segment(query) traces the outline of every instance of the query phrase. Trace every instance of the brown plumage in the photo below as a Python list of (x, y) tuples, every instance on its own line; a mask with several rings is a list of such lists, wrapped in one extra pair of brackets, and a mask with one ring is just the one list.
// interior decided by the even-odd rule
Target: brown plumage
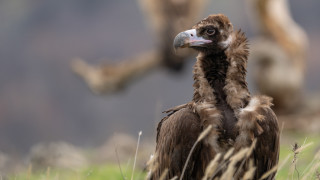
[[(174, 48), (191, 47), (199, 52), (196, 63), (194, 67), (194, 92), (192, 101), (186, 104), (175, 107), (166, 112), (171, 113), (159, 123), (157, 130), (157, 142), (155, 155), (152, 160), (153, 166), (150, 175), (150, 179), (158, 179), (168, 169), (167, 179), (177, 176), (180, 177), (188, 155), (199, 134), (210, 125), (212, 125), (212, 129), (205, 139), (198, 144), (195, 150), (192, 154), (186, 170), (183, 179), (201, 179), (209, 162), (219, 153), (223, 154), (233, 147), (236, 153), (242, 148), (249, 147), (256, 138), (257, 140), (256, 146), (251, 156), (256, 167), (254, 179), (259, 178), (278, 163), (279, 149), (279, 131), (277, 119), (271, 108), (271, 98), (264, 96), (250, 96), (245, 78), (248, 53), (247, 39), (241, 31), (233, 31), (233, 27), (226, 16), (220, 14), (218, 15), (212, 15), (196, 24), (193, 29), (179, 33), (174, 40)], [(244, 165), (234, 179), (241, 179), (245, 170), (248, 166)], [(273, 179), (275, 174), (274, 172), (266, 179)], [(219, 176), (222, 172), (217, 172), (215, 176)]]

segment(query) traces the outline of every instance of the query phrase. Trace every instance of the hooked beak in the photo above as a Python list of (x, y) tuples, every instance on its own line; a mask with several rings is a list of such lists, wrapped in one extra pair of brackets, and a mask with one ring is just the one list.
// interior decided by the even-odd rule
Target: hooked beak
[(205, 39), (202, 37), (198, 37), (196, 31), (196, 29), (191, 29), (180, 33), (175, 37), (173, 45), (175, 50), (176, 50), (179, 48), (191, 47), (196, 46), (201, 46), (205, 44), (211, 43), (213, 41)]

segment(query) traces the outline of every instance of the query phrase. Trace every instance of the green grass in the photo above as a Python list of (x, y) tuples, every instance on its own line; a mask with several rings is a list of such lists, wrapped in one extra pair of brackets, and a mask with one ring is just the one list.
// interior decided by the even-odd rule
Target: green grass
[[(314, 160), (315, 156), (318, 150), (319, 152), (320, 143), (320, 139), (319, 135), (308, 135), (308, 136), (300, 134), (292, 133), (287, 133), (282, 139), (280, 149), (280, 161), (279, 159), (280, 165), (288, 155), (291, 155), (288, 161), (287, 162), (279, 172), (278, 170), (277, 178), (275, 179), (288, 179), (288, 176), (292, 179), (292, 175), (289, 175), (290, 173), (290, 168), (292, 168), (293, 156), (292, 146), (295, 142), (300, 146), (304, 144), (306, 145), (310, 143), (312, 144), (301, 151), (303, 152), (298, 153), (297, 156), (296, 170), (294, 170), (293, 177), (293, 179), (297, 179), (301, 179), (301, 178), (307, 170), (307, 166)], [(299, 178), (298, 178), (298, 174), (299, 174)]]
[[(49, 167), (48, 169), (41, 172), (33, 172), (29, 170), (16, 175), (11, 175), (8, 180), (121, 180), (123, 179), (119, 168), (118, 165), (108, 164), (104, 165), (87, 168), (83, 170), (78, 171), (72, 170), (51, 170)], [(144, 179), (145, 174), (141, 171), (137, 170), (134, 174), (134, 178), (133, 179), (137, 180)], [(124, 174), (125, 178), (129, 180), (131, 179), (132, 170), (131, 169), (124, 172)]]
[[(286, 163), (278, 172), (276, 179), (297, 179), (301, 179), (307, 167), (315, 158), (315, 154), (319, 151), (320, 145), (320, 140), (319, 135), (306, 135), (294, 133), (286, 133), (281, 137), (280, 156), (280, 165), (289, 154), (290, 156), (289, 160)], [(88, 168), (81, 170), (76, 171), (74, 170), (56, 170), (49, 168), (45, 170), (39, 172), (35, 172), (29, 169), (28, 171), (17, 174), (12, 175), (7, 179), (12, 180), (122, 180), (123, 178), (120, 170), (118, 164), (108, 164), (104, 165), (100, 165), (92, 166)], [(297, 154), (297, 160), (296, 169), (293, 174), (293, 177), (290, 173), (290, 168), (294, 167), (292, 165), (293, 155), (292, 146), (295, 142), (299, 145), (314, 143), (307, 147)], [(126, 180), (131, 180), (132, 166), (121, 165)], [(146, 172), (142, 172), (142, 169), (137, 169), (134, 174), (134, 180), (140, 180), (145, 179)], [(312, 174), (312, 179), (315, 179), (315, 174)], [(297, 170), (299, 173), (299, 178), (298, 175)]]

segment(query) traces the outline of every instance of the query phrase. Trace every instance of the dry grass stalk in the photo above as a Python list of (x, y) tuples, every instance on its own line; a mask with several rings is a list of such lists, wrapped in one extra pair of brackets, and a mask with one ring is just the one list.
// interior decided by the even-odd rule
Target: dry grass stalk
[(197, 140), (192, 147), (188, 155), (187, 159), (183, 168), (183, 170), (180, 177), (180, 180), (182, 180), (187, 166), (191, 156), (195, 148), (200, 141), (207, 136), (212, 128), (212, 125), (209, 125), (199, 136)]
[(27, 171), (27, 178), (25, 179), (29, 180), (30, 180), (30, 179), (32, 172), (32, 164), (30, 164)]
[(291, 176), (293, 180), (294, 171), (296, 171), (298, 175), (298, 180), (299, 178), (299, 173), (296, 167), (296, 166), (298, 159), (298, 154), (302, 151), (297, 151), (299, 150), (301, 146), (300, 146), (296, 143), (295, 142), (292, 146), (293, 157), (292, 164), (291, 164), (288, 176), (292, 175)]
[(318, 180), (320, 180), (320, 173), (317, 169), (315, 178)]
[(301, 180), (306, 180), (311, 179), (311, 178), (314, 174), (320, 167), (320, 162), (317, 163), (313, 166), (312, 167), (302, 178)]
[(124, 174), (127, 174), (129, 166), (130, 166), (132, 159), (133, 158), (129, 158), (126, 164), (126, 168), (125, 169)]
[[(225, 154), (222, 162), (218, 162), (220, 158), (221, 155), (219, 154), (217, 154), (215, 158), (211, 161), (206, 169), (205, 176), (203, 178), (203, 180), (207, 177), (206, 176), (210, 178), (209, 179), (214, 177), (220, 170), (222, 170), (229, 161), (229, 159), (232, 155), (234, 151), (234, 148), (230, 148), (226, 154)], [(218, 163), (216, 166), (215, 164), (215, 160), (217, 164)], [(219, 165), (219, 168), (217, 168), (218, 166)]]
[(230, 148), (226, 154), (224, 156), (224, 160), (225, 160), (229, 159), (232, 154), (233, 154), (234, 150), (234, 148)]
[(318, 151), (317, 152), (315, 156), (316, 159), (320, 159), (320, 150)]
[(237, 163), (245, 158), (249, 150), (249, 148), (244, 148), (242, 149), (236, 154), (230, 158), (230, 164), (228, 166), (226, 171), (222, 174), (221, 179), (232, 179), (234, 174), (236, 171), (236, 165)]
[(304, 150), (306, 148), (310, 146), (311, 145), (313, 145), (313, 142), (311, 142), (307, 144), (302, 146), (295, 150), (295, 154), (296, 152), (297, 154)]
[(257, 141), (257, 139), (254, 139), (250, 147), (248, 153), (247, 151), (246, 157), (249, 157), (252, 153), (256, 145)]
[(235, 174), (234, 177), (238, 177), (240, 172), (241, 172), (242, 168), (243, 167), (245, 163), (248, 159), (252, 153), (255, 147), (257, 141), (258, 140), (254, 139), (247, 153), (246, 154), (245, 159), (244, 157), (240, 165), (237, 169)]
[(199, 136), (197, 140), (197, 142), (201, 141), (202, 139), (206, 137), (212, 128), (212, 125), (209, 125)]
[(48, 180), (50, 176), (50, 167), (47, 167), (46, 176)]
[[(244, 164), (243, 162), (248, 162), (247, 160), (251, 155), (254, 149), (256, 144), (256, 140), (254, 140), (251, 146), (243, 149), (234, 154), (234, 148), (229, 149), (227, 153), (222, 156), (222, 154), (217, 154), (213, 160), (209, 163), (201, 180), (213, 179), (217, 180), (226, 179), (236, 179), (238, 178), (246, 180), (253, 179), (255, 172), (256, 168), (252, 160), (250, 158), (246, 171), (244, 172), (242, 177), (237, 177), (241, 174), (238, 174)], [(297, 169), (295, 166), (298, 160), (298, 154), (314, 143), (312, 142), (300, 146), (296, 143), (292, 146), (292, 150), (293, 154), (288, 155), (282, 162), (275, 166), (259, 178), (260, 180), (265, 179), (277, 171), (281, 170), (288, 161), (292, 155), (293, 157), (291, 167), (293, 167), (292, 172)], [(302, 173), (303, 177), (300, 180), (307, 180), (311, 178), (320, 180), (320, 174), (319, 170), (320, 166), (320, 149), (315, 155), (312, 161), (305, 170), (306, 173)], [(210, 131), (211, 127), (210, 126), (202, 132), (199, 136), (197, 141), (194, 144), (193, 148), (190, 152), (184, 167), (184, 170), (180, 178), (182, 180), (184, 172), (193, 150), (197, 143), (204, 139)], [(219, 173), (223, 168), (227, 168), (220, 177), (213, 177)], [(293, 180), (293, 173), (288, 174), (288, 179), (290, 176)], [(242, 162), (239, 167), (235, 166), (240, 163), (238, 162)], [(298, 171), (298, 179), (300, 179), (300, 175)], [(173, 179), (179, 179), (176, 175)], [(160, 177), (164, 177), (163, 173)], [(167, 168), (165, 172), (167, 174)]]
[(174, 176), (174, 177), (169, 180), (177, 180), (178, 178), (178, 176)]
[(229, 165), (226, 167), (231, 168), (230, 164), (231, 165), (235, 165), (235, 163), (231, 164), (233, 163), (229, 163), (229, 161), (237, 161), (237, 162), (241, 160), (241, 158), (246, 156), (246, 155), (249, 150), (249, 148), (245, 148), (243, 149), (242, 149), (235, 154), (229, 159), (227, 159), (224, 161), (220, 163), (219, 168), (215, 171), (213, 175), (212, 175), (213, 177), (224, 168), (227, 163)]
[(133, 180), (134, 173), (136, 162), (137, 155), (140, 142), (140, 138), (142, 134), (142, 131), (139, 132), (139, 133), (137, 145), (135, 155), (133, 167), (132, 173), (131, 180)]
[(302, 174), (303, 174), (303, 175), (307, 173), (308, 169), (309, 171), (312, 166), (313, 168), (313, 166), (316, 161), (320, 161), (320, 150), (318, 151), (317, 152), (315, 155), (313, 159), (308, 165), (305, 169)]
[(149, 171), (146, 177), (146, 179), (149, 179), (151, 175), (152, 174), (158, 169), (159, 165), (160, 164), (156, 161), (155, 161), (157, 158), (157, 154), (153, 155), (151, 155), (149, 160), (146, 165), (147, 165)]
[[(219, 164), (219, 160), (221, 156), (220, 152), (219, 154), (217, 154), (213, 160), (211, 160), (207, 167), (205, 171), (205, 174), (203, 178), (201, 179), (204, 180), (210, 179), (214, 176), (213, 175)], [(230, 151), (231, 150), (227, 151), (230, 152)]]
[(256, 166), (255, 168), (253, 162), (252, 158), (249, 162), (249, 168), (245, 173), (242, 179), (245, 180), (249, 180), (253, 179), (256, 168)]
[[(288, 176), (292, 175), (291, 176), (291, 177), (293, 180), (294, 172), (296, 172), (298, 177), (296, 178), (300, 179), (300, 174), (297, 168), (298, 156), (299, 152), (300, 153), (306, 148), (313, 144), (313, 142), (311, 142), (307, 144), (305, 144), (305, 141), (302, 146), (300, 146), (296, 143), (292, 146), (293, 158), (291, 166), (289, 172)], [(304, 173), (306, 171), (305, 169)], [(313, 163), (312, 161), (311, 163)]]
[(116, 146), (115, 151), (117, 160), (118, 166), (119, 167), (122, 178), (124, 180), (126, 179), (124, 175), (121, 167), (118, 153), (117, 148)]
[[(291, 156), (292, 155), (287, 155), (287, 156), (282, 162), (279, 166), (279, 164), (271, 169), (262, 176), (261, 177), (260, 179), (263, 179), (263, 177), (266, 177), (272, 173), (278, 170), (278, 173), (280, 169), (281, 170), (287, 162)], [(276, 173), (276, 175), (275, 178), (277, 175)]]
[(168, 174), (168, 169), (165, 169), (161, 175), (159, 180), (165, 180)]
[[(278, 170), (278, 165), (275, 166), (268, 171), (264, 174), (261, 176), (259, 180), (262, 180), (266, 178), (273, 173)], [(290, 157), (289, 155), (288, 157)]]

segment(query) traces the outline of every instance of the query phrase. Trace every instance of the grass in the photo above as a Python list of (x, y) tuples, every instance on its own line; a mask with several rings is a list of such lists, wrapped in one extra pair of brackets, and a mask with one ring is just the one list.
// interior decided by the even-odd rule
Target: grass
[[(290, 173), (290, 169), (294, 158), (294, 154), (292, 150), (292, 146), (295, 142), (300, 146), (304, 144), (310, 144), (310, 146), (309, 146), (304, 149), (299, 153), (296, 156), (296, 170), (293, 171), (293, 176), (291, 175), (289, 179), (300, 179), (310, 168), (308, 168), (308, 166), (314, 159), (315, 161), (315, 156), (320, 147), (320, 140), (319, 135), (309, 135), (307, 136), (302, 134), (290, 133), (286, 133), (282, 139), (281, 145), (280, 148), (280, 163), (289, 155), (291, 155), (289, 160), (286, 164), (278, 173), (276, 177), (278, 179), (288, 179), (288, 177)], [(314, 168), (314, 164), (310, 166)], [(299, 178), (298, 178), (298, 174), (299, 174)], [(311, 178), (314, 179), (316, 178)]]
[[(15, 175), (12, 175), (7, 179), (12, 180), (122, 180), (123, 178), (121, 173), (117, 164), (105, 164), (107, 165), (94, 166), (81, 170), (77, 171), (73, 170), (53, 170), (49, 168), (48, 169), (41, 172), (33, 172), (29, 170)], [(134, 179), (136, 180), (140, 180), (144, 179), (145, 175), (141, 170), (136, 170), (134, 174)], [(131, 179), (132, 169), (128, 168), (124, 173), (125, 179)]]
[[(309, 170), (316, 166), (316, 162), (320, 162), (320, 160), (314, 160), (317, 152), (319, 151), (320, 146), (319, 135), (306, 135), (294, 133), (288, 133), (288, 132), (282, 135), (280, 150), (280, 164), (289, 156), (290, 156), (288, 160), (284, 166), (279, 170), (277, 174), (276, 179), (303, 179), (303, 175), (304, 176), (309, 173), (310, 175), (307, 179), (316, 179), (317, 173), (313, 171), (311, 174)], [(31, 166), (26, 172), (22, 172), (11, 176), (6, 179), (13, 180), (114, 180), (131, 179), (132, 171), (132, 167), (126, 167), (126, 165), (122, 165), (123, 177), (118, 164), (106, 164), (104, 165), (97, 165), (81, 170), (76, 171), (74, 170), (60, 170), (48, 168), (40, 172), (33, 172)], [(133, 179), (138, 180), (145, 179), (146, 173), (140, 169), (136, 168)], [(292, 146), (296, 141), (297, 145), (294, 149)], [(308, 145), (300, 151), (299, 147)]]

